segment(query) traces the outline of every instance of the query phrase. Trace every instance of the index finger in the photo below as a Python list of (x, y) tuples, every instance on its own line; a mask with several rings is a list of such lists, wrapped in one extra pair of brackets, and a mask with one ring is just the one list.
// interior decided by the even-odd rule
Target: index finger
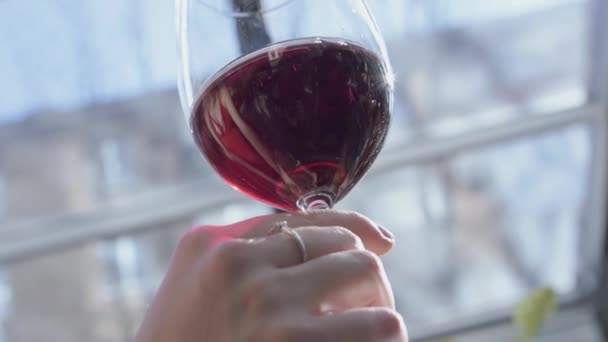
[(293, 228), (308, 226), (334, 227), (339, 226), (347, 229), (358, 236), (362, 240), (363, 244), (366, 249), (379, 255), (385, 254), (394, 246), (394, 240), (391, 234), (368, 218), (356, 212), (351, 211), (331, 210), (320, 210), (303, 213), (290, 213), (270, 215), (263, 217), (258, 217), (253, 228), (242, 237), (246, 238), (257, 237), (267, 234), (269, 230), (275, 222), (286, 221), (288, 225)]

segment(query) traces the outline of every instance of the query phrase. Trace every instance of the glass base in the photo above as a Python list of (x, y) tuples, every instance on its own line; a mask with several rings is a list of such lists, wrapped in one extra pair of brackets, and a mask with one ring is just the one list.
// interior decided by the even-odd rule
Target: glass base
[(335, 196), (332, 192), (326, 191), (315, 191), (303, 196), (298, 199), (297, 204), (298, 208), (302, 211), (316, 210), (331, 209), (333, 206), (335, 200)]

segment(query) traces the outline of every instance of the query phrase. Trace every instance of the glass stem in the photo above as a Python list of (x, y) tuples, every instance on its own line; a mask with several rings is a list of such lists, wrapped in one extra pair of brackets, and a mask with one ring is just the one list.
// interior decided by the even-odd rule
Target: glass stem
[(297, 202), (297, 205), (300, 210), (304, 212), (312, 210), (320, 210), (331, 209), (333, 206), (335, 198), (334, 194), (328, 191), (315, 191), (300, 197)]

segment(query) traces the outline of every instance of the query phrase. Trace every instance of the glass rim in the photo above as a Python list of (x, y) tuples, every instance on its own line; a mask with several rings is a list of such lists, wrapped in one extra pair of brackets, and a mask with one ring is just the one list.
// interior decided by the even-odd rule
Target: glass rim
[[(263, 7), (262, 9), (255, 11), (242, 11), (240, 12), (228, 10), (220, 8), (215, 5), (211, 4), (208, 0), (193, 0), (197, 3), (221, 15), (226, 17), (237, 18), (246, 18), (260, 15), (269, 13), (277, 10), (286, 6), (295, 1), (296, 0), (284, 0), (278, 3), (268, 7)], [(184, 1), (190, 1), (186, 0)]]

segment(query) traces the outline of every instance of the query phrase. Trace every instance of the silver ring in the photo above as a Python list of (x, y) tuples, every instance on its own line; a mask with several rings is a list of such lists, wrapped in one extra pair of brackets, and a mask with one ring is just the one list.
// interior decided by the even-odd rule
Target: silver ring
[(307, 249), (305, 244), (303, 240), (296, 230), (288, 226), (286, 221), (281, 221), (274, 224), (270, 232), (272, 234), (283, 232), (287, 233), (296, 243), (300, 252), (302, 263), (306, 262), (308, 260)]

